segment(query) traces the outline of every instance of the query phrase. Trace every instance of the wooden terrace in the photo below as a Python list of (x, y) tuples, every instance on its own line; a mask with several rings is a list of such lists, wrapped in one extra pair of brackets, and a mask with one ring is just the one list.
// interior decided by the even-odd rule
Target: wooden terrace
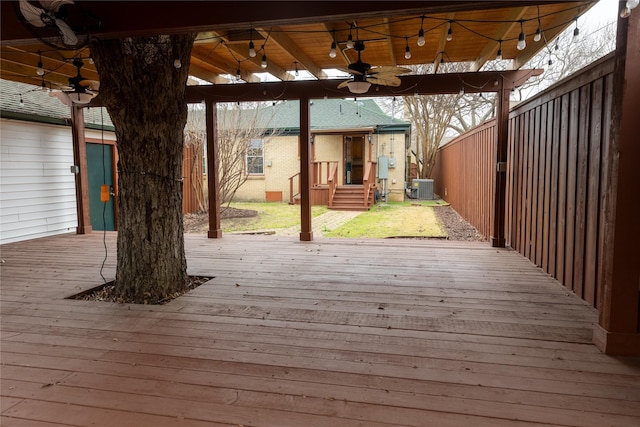
[[(215, 426), (219, 425), (292, 426), (524, 426), (547, 425), (578, 426), (640, 426), (640, 359), (611, 357), (601, 353), (591, 342), (597, 312), (517, 252), (478, 243), (413, 240), (347, 240), (319, 238), (312, 242), (269, 236), (229, 236), (213, 240), (201, 235), (186, 235), (189, 274), (216, 276), (211, 281), (162, 307), (73, 300), (64, 298), (103, 283), (99, 272), (105, 256), (102, 234), (65, 235), (3, 245), (1, 268), (1, 425), (6, 426)], [(106, 233), (108, 253), (103, 274), (109, 281), (115, 274), (115, 233)]]

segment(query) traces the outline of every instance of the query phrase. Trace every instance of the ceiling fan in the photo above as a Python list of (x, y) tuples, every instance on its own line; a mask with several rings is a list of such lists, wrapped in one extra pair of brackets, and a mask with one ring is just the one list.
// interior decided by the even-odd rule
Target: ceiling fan
[(402, 80), (397, 76), (411, 71), (410, 69), (402, 67), (388, 66), (372, 67), (367, 63), (361, 61), (361, 52), (365, 49), (363, 41), (356, 41), (354, 47), (358, 54), (358, 58), (356, 62), (349, 64), (347, 69), (342, 70), (353, 75), (351, 79), (339, 84), (338, 89), (348, 87), (351, 93), (361, 94), (367, 92), (372, 84), (395, 87), (400, 86)]
[(71, 105), (71, 103), (80, 104), (87, 104), (98, 94), (99, 86), (99, 82), (94, 80), (88, 80), (82, 76), (80, 70), (83, 65), (83, 61), (79, 58), (75, 58), (73, 64), (77, 69), (77, 75), (69, 78), (69, 85), (63, 88), (59, 91), (53, 91), (49, 94), (58, 98), (66, 105)]
[(78, 35), (69, 23), (74, 20), (74, 27), (79, 30), (88, 30), (88, 17), (73, 0), (38, 0), (39, 7), (27, 0), (19, 0), (17, 11), (18, 16), (23, 23), (39, 40), (52, 47), (64, 50), (78, 49), (84, 46), (88, 41), (88, 35)]

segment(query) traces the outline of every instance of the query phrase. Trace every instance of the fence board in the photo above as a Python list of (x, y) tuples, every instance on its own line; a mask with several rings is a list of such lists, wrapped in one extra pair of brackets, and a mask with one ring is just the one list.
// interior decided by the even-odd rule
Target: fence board
[[(602, 184), (606, 176), (606, 165), (602, 161), (607, 155), (612, 102), (611, 95), (613, 56), (596, 62), (578, 74), (550, 88), (530, 101), (520, 104), (510, 112), (508, 151), (506, 209), (506, 242), (512, 247), (592, 305), (599, 306), (598, 275), (600, 268), (603, 238), (605, 231), (600, 214), (606, 194)], [(436, 186), (450, 193), (443, 197), (483, 234), (488, 236), (493, 212), (493, 165), (495, 161), (495, 122), (491, 121), (462, 135), (440, 150), (438, 157), (438, 174)]]

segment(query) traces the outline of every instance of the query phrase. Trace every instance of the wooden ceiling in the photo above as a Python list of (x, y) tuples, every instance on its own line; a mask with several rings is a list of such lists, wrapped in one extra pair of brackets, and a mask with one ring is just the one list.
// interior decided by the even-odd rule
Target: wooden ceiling
[[(198, 32), (198, 37), (192, 51), (190, 75), (214, 84), (234, 83), (238, 68), (244, 81), (252, 82), (261, 80), (257, 73), (268, 72), (280, 80), (291, 80), (294, 69), (307, 71), (318, 79), (326, 78), (325, 69), (343, 68), (358, 58), (354, 49), (347, 48), (348, 33), (365, 43), (362, 60), (376, 66), (427, 64), (439, 64), (443, 59), (448, 62), (470, 62), (474, 71), (495, 59), (501, 41), (503, 59), (513, 59), (513, 68), (519, 68), (550, 42), (595, 2), (575, 1), (554, 2), (546, 1), (339, 1), (290, 2), (286, 1), (162, 1), (158, 2), (142, 1), (112, 2), (75, 0), (77, 7), (101, 24), (95, 25), (90, 35), (103, 38)], [(76, 72), (71, 59), (78, 57), (84, 59), (83, 77), (98, 80), (88, 47), (77, 50), (57, 50), (38, 41), (25, 23), (17, 19), (18, 2), (1, 1), (1, 78), (40, 86), (44, 77), (47, 87), (65, 85)], [(515, 47), (522, 27), (526, 37), (527, 47), (521, 51)], [(336, 58), (330, 58), (329, 52), (334, 36), (338, 46)], [(425, 46), (416, 45), (420, 28), (425, 32)], [(40, 51), (45, 75), (41, 78), (36, 71), (40, 56)], [(533, 37), (539, 27), (545, 36), (542, 41), (534, 42)], [(249, 41), (254, 43), (257, 53), (254, 58), (249, 55)], [(263, 54), (267, 57), (267, 69), (260, 67)], [(407, 44), (411, 51), (411, 59), (404, 58)], [(69, 13), (69, 24), (73, 27), (73, 13)], [(446, 39), (450, 27), (453, 39)]]

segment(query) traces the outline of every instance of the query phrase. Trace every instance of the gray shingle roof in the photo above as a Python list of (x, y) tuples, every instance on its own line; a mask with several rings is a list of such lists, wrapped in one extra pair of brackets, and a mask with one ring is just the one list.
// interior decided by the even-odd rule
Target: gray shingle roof
[[(64, 120), (69, 120), (71, 116), (70, 108), (62, 103), (58, 98), (50, 96), (48, 91), (43, 91), (40, 87), (27, 84), (0, 79), (0, 111), (7, 112), (28, 116)], [(107, 112), (103, 108), (103, 118), (101, 118), (101, 108), (85, 108), (84, 114), (85, 120), (85, 125), (100, 126), (103, 119), (105, 128), (112, 128), (113, 125)], [(20, 97), (22, 97), (23, 105), (20, 105)]]

